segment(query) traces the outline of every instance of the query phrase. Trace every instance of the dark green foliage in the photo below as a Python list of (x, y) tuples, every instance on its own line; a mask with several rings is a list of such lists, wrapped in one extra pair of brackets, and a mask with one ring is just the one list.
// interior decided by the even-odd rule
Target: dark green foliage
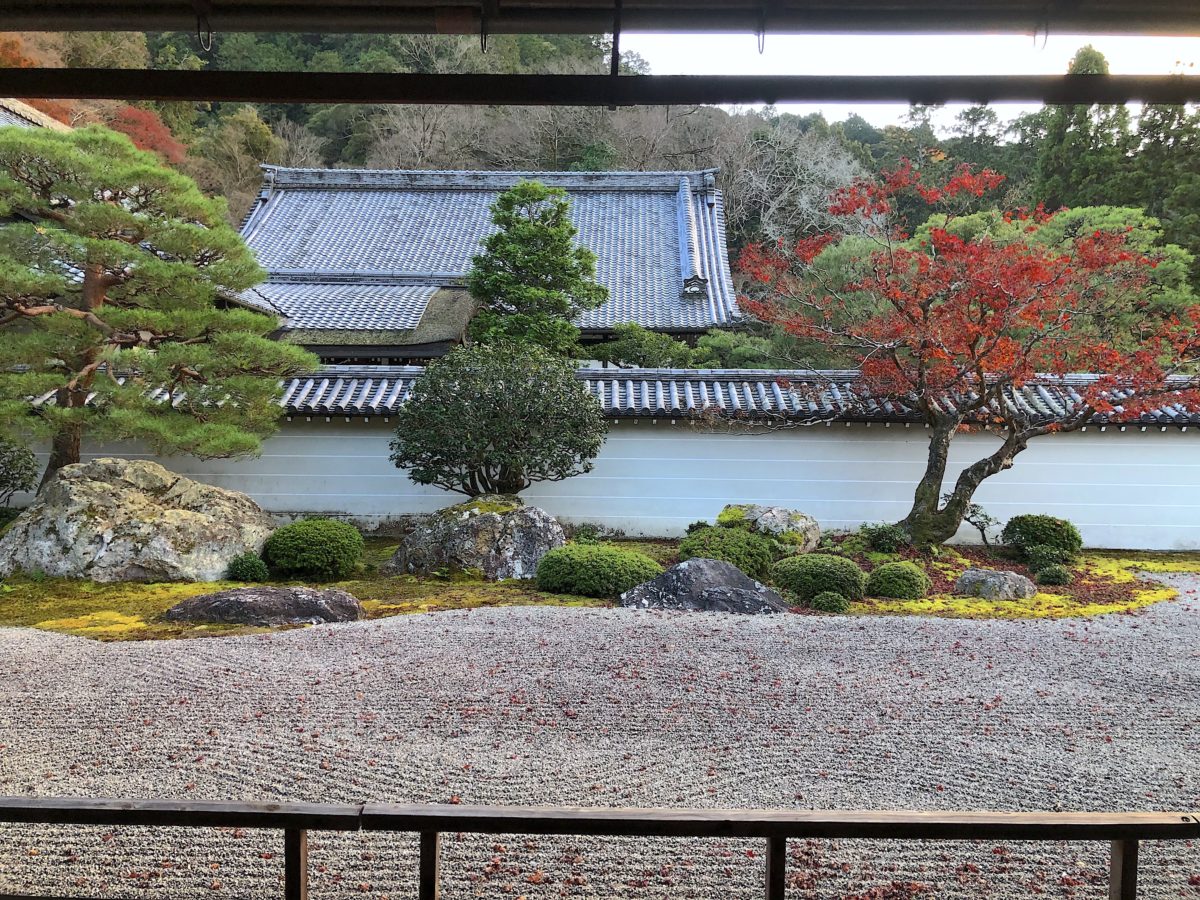
[(535, 482), (560, 480), (589, 471), (608, 431), (603, 410), (578, 379), (572, 363), (532, 344), (498, 344), (460, 348), (429, 366), (415, 384), (409, 400), (400, 408), (391, 459), (418, 484), (431, 484), (472, 496), (484, 494), (517, 494)]
[(1083, 545), (1082, 538), (1077, 528), (1067, 520), (1041, 514), (1026, 514), (1016, 516), (1009, 520), (1002, 532), (1001, 537), (1004, 543), (1013, 547), (1025, 557), (1034, 546), (1042, 546), (1059, 550), (1072, 555), (1079, 553)]
[(1041, 544), (1036, 544), (1023, 549), (1022, 557), (1032, 571), (1037, 572), (1052, 566), (1069, 565), (1075, 561), (1077, 554), (1053, 546)]
[(741, 528), (730, 528), (709, 526), (692, 532), (679, 545), (679, 556), (681, 560), (693, 558), (709, 558), (729, 562), (746, 574), (759, 579), (765, 577), (777, 556), (775, 543), (768, 538)]
[(826, 592), (835, 592), (850, 600), (862, 600), (867, 576), (856, 563), (844, 557), (813, 553), (805, 555), (788, 557), (775, 564), (772, 570), (772, 580), (775, 585), (792, 594), (803, 604), (808, 604), (819, 594)]
[[(48, 472), (80, 459), (80, 437), (141, 441), (158, 453), (183, 452), (206, 458), (254, 455), (281, 418), (279, 378), (316, 368), (318, 360), (302, 349), (266, 337), (278, 325), (272, 317), (239, 308), (224, 308), (221, 297), (253, 287), (264, 275), (239, 234), (225, 222), (225, 202), (204, 196), (191, 179), (162, 165), (155, 155), (137, 150), (127, 137), (96, 126), (65, 133), (38, 128), (0, 128), (0, 331), (0, 428), (54, 439)], [(30, 415), (28, 397), (54, 393), (54, 401)], [(175, 403), (149, 396), (152, 388), (168, 389)], [(106, 375), (109, 370), (137, 375), (120, 381)]]
[(845, 613), (849, 610), (850, 602), (841, 594), (834, 591), (823, 591), (812, 598), (807, 605), (810, 609), (831, 613)]
[(266, 564), (256, 553), (248, 552), (235, 557), (229, 564), (226, 576), (228, 580), (251, 583), (259, 583), (267, 581), (270, 577), (270, 573)]
[(881, 523), (863, 525), (859, 530), (867, 546), (871, 550), (882, 553), (894, 553), (909, 542), (907, 533), (899, 525)]
[(912, 600), (921, 599), (927, 595), (932, 586), (931, 580), (922, 568), (916, 564), (908, 561), (901, 561), (884, 564), (874, 569), (867, 578), (866, 591), (868, 596), (884, 598)]
[(263, 549), (262, 557), (272, 571), (282, 576), (330, 580), (346, 577), (354, 571), (364, 549), (364, 539), (358, 529), (348, 523), (324, 518), (314, 518), (293, 523), (276, 530), (267, 541)]
[(33, 453), (21, 444), (0, 438), (0, 504), (7, 507), (15, 493), (32, 491), (37, 487), (39, 469), (36, 458)]
[(498, 229), (482, 241), (483, 252), (475, 256), (467, 284), (472, 295), (484, 308), (472, 325), (472, 334), (482, 341), (522, 341), (538, 344), (555, 353), (566, 355), (573, 353), (579, 332), (570, 321), (582, 311), (595, 308), (607, 299), (607, 289), (595, 281), (595, 254), (575, 242), (576, 230), (569, 219), (569, 201), (563, 189), (549, 188), (536, 181), (524, 181), (501, 194), (492, 206), (492, 220)]
[(628, 367), (671, 368), (684, 368), (691, 365), (692, 351), (688, 345), (668, 335), (652, 331), (636, 323), (624, 323), (613, 328), (615, 339), (589, 348), (590, 355), (600, 361)]
[(602, 544), (570, 544), (549, 551), (539, 563), (536, 576), (538, 588), (543, 591), (609, 599), (614, 598), (637, 585), (650, 580), (663, 572), (662, 566), (642, 553)]
[(585, 523), (587, 522), (573, 526), (570, 531), (570, 537), (573, 542), (580, 544), (595, 544), (600, 543), (604, 533), (603, 526), (593, 523)]
[(2, 530), (9, 524), (15, 520), (24, 510), (24, 508), (10, 507), (0, 507), (0, 530)]
[(712, 524), (704, 520), (699, 520), (689, 524), (686, 528), (686, 534), (690, 535), (700, 530), (712, 527)]
[(1035, 578), (1036, 582), (1041, 585), (1068, 585), (1072, 583), (1073, 577), (1072, 571), (1064, 565), (1050, 565), (1037, 571)]

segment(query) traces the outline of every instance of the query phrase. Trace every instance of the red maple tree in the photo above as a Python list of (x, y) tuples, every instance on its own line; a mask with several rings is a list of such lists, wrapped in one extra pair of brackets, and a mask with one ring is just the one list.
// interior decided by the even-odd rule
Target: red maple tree
[(153, 110), (132, 106), (125, 106), (115, 111), (107, 122), (109, 127), (128, 136), (138, 149), (155, 152), (167, 162), (174, 165), (183, 161), (187, 152), (185, 145), (178, 141), (159, 115)]
[[(28, 55), (24, 44), (19, 37), (10, 35), (0, 38), (0, 68), (33, 68), (39, 65), (38, 61)], [(35, 109), (63, 123), (71, 124), (73, 109), (69, 104), (53, 100), (34, 98), (22, 101)]]
[[(956, 533), (980, 483), (1009, 467), (1034, 437), (1077, 429), (1096, 419), (1129, 421), (1164, 403), (1200, 404), (1195, 364), (1200, 355), (1200, 306), (1165, 312), (1144, 299), (1155, 288), (1150, 275), (1158, 260), (1132, 248), (1123, 233), (1095, 231), (1047, 245), (1032, 236), (1059, 213), (1009, 211), (1003, 219), (1023, 237), (999, 239), (985, 232), (967, 238), (951, 231), (945, 218), (932, 218), (915, 240), (896, 219), (896, 199), (906, 191), (935, 208), (987, 193), (999, 185), (1003, 176), (963, 168), (945, 182), (929, 185), (909, 163), (838, 192), (830, 199), (830, 211), (860, 226), (848, 248), (863, 248), (831, 267), (818, 258), (847, 235), (816, 234), (788, 247), (751, 246), (742, 254), (741, 267), (756, 288), (741, 302), (750, 314), (852, 360), (859, 370), (854, 389), (860, 401), (890, 399), (912, 410), (930, 429), (927, 463), (908, 515), (899, 523), (919, 546), (945, 541)], [(957, 432), (983, 428), (999, 437), (994, 451), (960, 470), (949, 493), (943, 494), (950, 444)], [(1092, 379), (1071, 379), (1072, 403), (1054, 416), (1020, 403), (1018, 391), (1031, 382), (1050, 383), (1077, 372), (1099, 373)], [(1122, 328), (1101, 327), (1117, 320)]]

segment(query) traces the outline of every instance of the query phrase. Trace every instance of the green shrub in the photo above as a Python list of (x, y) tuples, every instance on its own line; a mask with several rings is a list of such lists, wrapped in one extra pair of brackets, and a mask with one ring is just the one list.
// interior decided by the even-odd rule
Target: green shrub
[(0, 507), (0, 530), (2, 530), (19, 516), (24, 510), (24, 508), (10, 507)]
[(281, 575), (322, 580), (331, 580), (344, 577), (354, 571), (364, 548), (364, 541), (360, 532), (349, 523), (323, 518), (314, 518), (293, 523), (276, 530), (268, 539), (263, 549), (262, 557), (271, 570)]
[(269, 580), (270, 576), (268, 567), (258, 555), (252, 552), (248, 552), (236, 556), (230, 563), (227, 570), (227, 580), (252, 583), (260, 583)]
[(602, 544), (571, 544), (548, 551), (541, 559), (536, 574), (537, 586), (543, 591), (601, 598), (615, 598), (632, 587), (652, 579), (663, 572), (663, 567), (647, 556), (639, 552)]
[(807, 605), (812, 609), (824, 612), (835, 613), (846, 613), (849, 609), (850, 603), (842, 594), (832, 591), (823, 591), (812, 598)]
[(1023, 550), (1022, 557), (1032, 571), (1037, 572), (1052, 566), (1064, 566), (1074, 562), (1076, 558), (1076, 554), (1048, 545), (1034, 545)]
[(711, 523), (704, 520), (699, 520), (689, 524), (686, 528), (686, 534), (690, 535), (700, 530), (707, 528), (712, 527)]
[(1082, 538), (1077, 528), (1067, 520), (1045, 515), (1035, 515), (1030, 514), (1016, 516), (1009, 520), (1002, 532), (1001, 537), (1004, 543), (1014, 547), (1024, 556), (1035, 546), (1043, 546), (1053, 548), (1074, 555), (1079, 553), (1083, 545)]
[(679, 558), (683, 560), (694, 558), (710, 558), (729, 562), (751, 577), (764, 578), (777, 556), (775, 542), (765, 536), (739, 528), (707, 527), (693, 532), (679, 544)]
[(921, 599), (927, 595), (932, 586), (931, 579), (921, 567), (914, 563), (905, 561), (882, 564), (874, 569), (867, 578), (866, 594), (873, 597), (910, 600)]
[(728, 528), (734, 527), (741, 528), (747, 528), (751, 526), (746, 517), (747, 505), (729, 505), (721, 510), (716, 519), (716, 525)]
[(1073, 577), (1072, 571), (1064, 565), (1056, 564), (1051, 564), (1037, 571), (1035, 579), (1038, 584), (1045, 585), (1068, 585), (1072, 583)]
[(772, 580), (778, 586), (796, 596), (801, 603), (807, 605), (819, 594), (826, 592), (838, 593), (848, 600), (862, 600), (867, 576), (854, 561), (843, 557), (814, 553), (786, 558), (775, 564), (772, 570)]
[(894, 553), (909, 543), (908, 535), (899, 525), (881, 523), (863, 525), (859, 530), (867, 546), (871, 550), (882, 553)]

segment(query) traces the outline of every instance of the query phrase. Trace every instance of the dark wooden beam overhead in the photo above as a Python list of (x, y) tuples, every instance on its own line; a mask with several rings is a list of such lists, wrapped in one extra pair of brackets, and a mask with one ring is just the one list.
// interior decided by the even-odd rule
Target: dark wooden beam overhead
[[(622, 18), (624, 31), (713, 32), (754, 33), (764, 29), (771, 33), (1009, 32), (1200, 34), (1200, 5), (1193, 0), (883, 0), (623, 0)], [(486, 0), (400, 0), (203, 0), (206, 23), (215, 33), (239, 31), (315, 32), (479, 33)], [(192, 0), (0, 0), (0, 30), (196, 30), (198, 5)], [(606, 33), (612, 28), (613, 0), (506, 0), (488, 11), (489, 33)]]
[(604, 106), (824, 102), (996, 103), (1009, 101), (1084, 104), (1138, 102), (1177, 104), (1200, 101), (1200, 76), (641, 76), (573, 75), (453, 75), (86, 69), (30, 69), (0, 69), (0, 95), (32, 98), (313, 103), (345, 103)]

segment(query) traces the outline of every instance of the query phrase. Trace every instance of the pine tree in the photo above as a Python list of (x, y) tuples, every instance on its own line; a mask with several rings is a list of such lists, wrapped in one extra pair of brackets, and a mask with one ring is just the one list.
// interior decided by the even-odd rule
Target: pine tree
[[(279, 378), (313, 368), (318, 360), (301, 349), (267, 339), (276, 322), (258, 313), (226, 305), (222, 299), (257, 284), (263, 274), (237, 232), (225, 222), (225, 202), (205, 197), (188, 177), (163, 166), (153, 154), (137, 150), (128, 138), (98, 126), (63, 134), (24, 128), (0, 129), (0, 212), (8, 221), (0, 229), (0, 429), (52, 441), (52, 454), (42, 483), (62, 466), (79, 461), (82, 438), (140, 440), (159, 453), (185, 452), (208, 458), (254, 454), (279, 421)], [(45, 396), (53, 401), (33, 406), (28, 399)]]
[(467, 284), (472, 295), (483, 307), (472, 324), (472, 336), (481, 341), (502, 340), (535, 343), (563, 356), (574, 353), (580, 332), (570, 321), (584, 310), (595, 308), (607, 299), (607, 289), (595, 281), (595, 254), (575, 242), (576, 230), (569, 220), (569, 202), (564, 190), (548, 188), (540, 183), (524, 181), (500, 195), (492, 207), (492, 221), (499, 229), (482, 241), (484, 252), (475, 256)]

